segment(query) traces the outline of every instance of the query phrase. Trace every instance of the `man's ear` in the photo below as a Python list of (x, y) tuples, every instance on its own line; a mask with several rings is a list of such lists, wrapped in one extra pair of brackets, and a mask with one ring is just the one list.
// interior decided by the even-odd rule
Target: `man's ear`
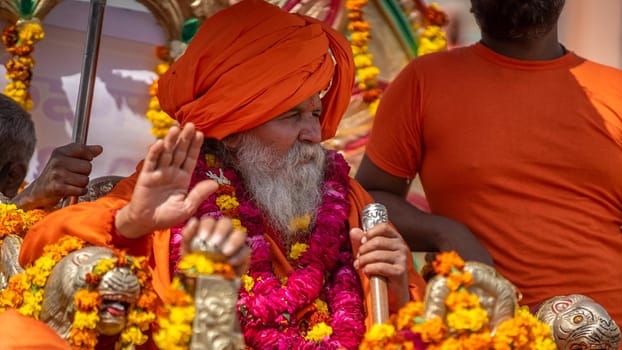
[(15, 197), (27, 174), (28, 168), (28, 164), (21, 162), (12, 162), (5, 165), (7, 167), (5, 175), (0, 181), (0, 191), (6, 196), (10, 198)]
[(241, 140), (240, 134), (235, 134), (227, 137), (222, 140), (222, 142), (227, 149), (234, 150), (238, 148), (240, 143), (240, 138)]

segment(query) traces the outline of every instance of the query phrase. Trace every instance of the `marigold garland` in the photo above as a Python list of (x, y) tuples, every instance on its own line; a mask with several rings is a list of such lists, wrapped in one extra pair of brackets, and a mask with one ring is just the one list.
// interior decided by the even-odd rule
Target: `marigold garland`
[(145, 115), (148, 120), (152, 123), (151, 133), (159, 139), (163, 138), (167, 133), (169, 128), (177, 124), (176, 120), (172, 118), (165, 112), (161, 108), (157, 95), (159, 78), (169, 69), (172, 60), (170, 56), (170, 50), (164, 46), (158, 46), (155, 50), (155, 54), (161, 61), (155, 68), (154, 70), (157, 76), (149, 87), (149, 92), (150, 98), (148, 110)]
[(43, 299), (44, 288), (48, 278), (54, 266), (64, 257), (73, 251), (85, 247), (85, 242), (77, 238), (68, 236), (63, 238), (56, 244), (45, 247), (42, 256), (35, 261), (33, 265), (29, 267), (22, 273), (12, 276), (9, 280), (7, 289), (0, 291), (0, 311), (10, 308), (16, 309), (20, 314), (38, 319)]
[(442, 29), (448, 22), (448, 15), (435, 3), (427, 5), (421, 0), (414, 0), (416, 10), (419, 12), (419, 16), (409, 16), (414, 19), (411, 24), (417, 38), (417, 56), (421, 56), (426, 54), (443, 51), (447, 49), (446, 33)]
[[(464, 261), (454, 252), (440, 253), (433, 265), (437, 274), (447, 277), (450, 292), (445, 301), (448, 312), (444, 320), (437, 317), (428, 320), (424, 319), (424, 305), (420, 302), (411, 302), (405, 306), (385, 324), (375, 325), (366, 333), (360, 348), (361, 350), (382, 349), (423, 349), (434, 350), (467, 349), (494, 350), (523, 349), (553, 350), (557, 348), (552, 337), (550, 327), (539, 321), (524, 307), (519, 308), (513, 318), (506, 320), (499, 325), (493, 335), (487, 325), (488, 316), (480, 304), (479, 297), (466, 289), (472, 284), (472, 278), (468, 272), (464, 271)], [(449, 282), (453, 277), (453, 283)]]
[[(151, 286), (151, 279), (145, 257), (140, 258), (128, 256), (122, 251), (115, 250), (112, 259), (102, 259), (86, 277), (88, 288), (77, 291), (74, 297), (74, 302), (76, 309), (69, 338), (70, 343), (73, 349), (95, 349), (99, 335), (96, 330), (102, 298), (96, 289), (105, 274), (116, 267), (127, 267), (135, 274), (141, 287), (140, 293), (134, 306), (129, 310), (126, 325), (119, 336), (115, 349), (129, 350), (146, 342), (147, 337), (143, 332), (148, 330), (155, 319), (154, 311), (157, 304), (157, 296)], [(16, 309), (20, 314), (38, 319), (43, 301), (45, 284), (54, 267), (63, 258), (72, 252), (86, 246), (86, 242), (78, 238), (70, 236), (64, 236), (56, 244), (45, 246), (43, 255), (22, 273), (15, 275), (9, 280), (8, 288), (0, 292), (0, 312), (10, 308)]]
[(39, 20), (35, 18), (25, 20), (20, 20), (15, 24), (7, 26), (3, 31), (2, 36), (2, 40), (8, 51), (12, 56), (5, 65), (6, 69), (6, 73), (5, 77), (12, 82), (7, 84), (4, 90), (4, 94), (10, 97), (21, 105), (22, 109), (28, 110), (32, 109), (33, 103), (29, 91), (28, 91), (32, 77), (32, 72), (35, 62), (31, 55), (34, 50), (34, 44), (44, 38), (44, 32)]
[(31, 226), (43, 218), (46, 214), (46, 212), (38, 209), (26, 211), (20, 209), (14, 204), (10, 204), (0, 203), (0, 244), (6, 235), (13, 234), (23, 237)]
[(346, 0), (345, 6), (348, 11), (348, 30), (350, 33), (350, 42), (353, 53), (357, 79), (357, 85), (362, 91), (362, 96), (364, 101), (369, 104), (369, 111), (372, 116), (375, 114), (382, 90), (378, 86), (377, 78), (380, 72), (379, 68), (373, 64), (373, 56), (369, 51), (368, 44), (371, 37), (370, 33), (371, 27), (370, 23), (364, 20), (363, 15), (363, 9), (367, 4), (368, 0)]

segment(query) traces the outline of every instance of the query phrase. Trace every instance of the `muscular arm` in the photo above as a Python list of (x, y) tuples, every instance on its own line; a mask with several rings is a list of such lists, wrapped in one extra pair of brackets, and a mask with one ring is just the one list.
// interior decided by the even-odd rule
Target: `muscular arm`
[(441, 216), (424, 213), (406, 200), (409, 184), (405, 179), (394, 176), (384, 171), (374, 164), (365, 156), (362, 161), (355, 178), (378, 202), (382, 203), (387, 207), (391, 222), (396, 226), (411, 249), (415, 251), (442, 251), (455, 250), (466, 260), (480, 261), (492, 265), (493, 263), (491, 256), (465, 225)]

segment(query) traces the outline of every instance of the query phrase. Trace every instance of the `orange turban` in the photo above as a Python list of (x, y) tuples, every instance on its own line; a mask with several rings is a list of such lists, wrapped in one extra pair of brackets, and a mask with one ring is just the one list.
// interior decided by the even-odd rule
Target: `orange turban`
[(158, 95), (162, 109), (182, 124), (191, 122), (208, 137), (221, 139), (229, 135), (254, 128), (293, 108), (314, 94), (331, 87), (322, 99), (323, 111), (321, 119), (323, 140), (334, 136), (340, 120), (349, 103), (354, 80), (354, 69), (351, 48), (345, 37), (328, 25), (310, 17), (289, 13), (263, 0), (244, 0), (239, 3), (219, 12), (205, 21), (183, 54), (160, 79)]

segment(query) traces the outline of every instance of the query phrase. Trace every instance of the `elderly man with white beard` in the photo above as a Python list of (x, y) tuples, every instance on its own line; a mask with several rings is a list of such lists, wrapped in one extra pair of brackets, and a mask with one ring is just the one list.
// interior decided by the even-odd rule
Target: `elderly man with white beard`
[(245, 0), (207, 19), (184, 53), (159, 82), (159, 98), (163, 109), (179, 121), (180, 127), (172, 127), (166, 137), (152, 145), (136, 173), (120, 182), (110, 194), (94, 202), (72, 205), (48, 216), (27, 235), (20, 257), (21, 264), (29, 264), (41, 254), (43, 247), (66, 234), (77, 236), (93, 244), (123, 248), (133, 255), (148, 255), (152, 261), (154, 289), (166, 303), (166, 290), (182, 254), (181, 244), (196, 235), (219, 248), (233, 266), (244, 269), (244, 286), (239, 290), (238, 313), (246, 344), (254, 349), (299, 348), (356, 349), (371, 321), (369, 277), (376, 274), (387, 279), (390, 311), (396, 311), (410, 300), (420, 300), (425, 284), (413, 269), (411, 253), (399, 233), (389, 224), (380, 224), (364, 233), (361, 229), (361, 210), (373, 200), (349, 174), (349, 167), (340, 153), (324, 149), (319, 142), (333, 136), (350, 99), (354, 78), (352, 54), (348, 41), (331, 27), (309, 17), (291, 14), (261, 0)]

